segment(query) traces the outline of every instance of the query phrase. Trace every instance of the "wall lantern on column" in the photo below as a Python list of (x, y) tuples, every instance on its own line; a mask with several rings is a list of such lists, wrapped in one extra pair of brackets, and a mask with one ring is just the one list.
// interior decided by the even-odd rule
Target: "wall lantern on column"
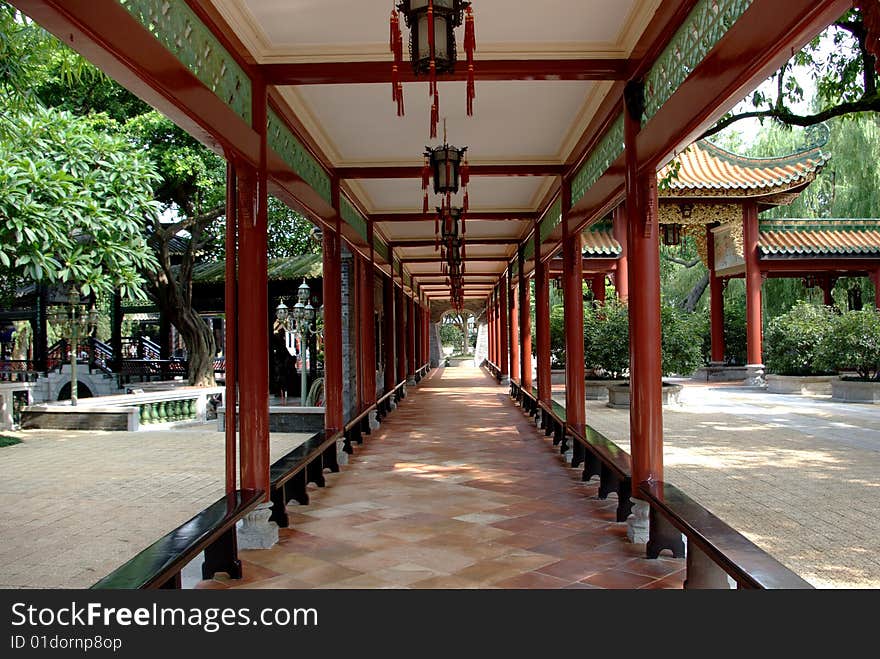
[(663, 232), (663, 244), (667, 246), (673, 246), (680, 245), (682, 240), (681, 233), (682, 225), (676, 223), (662, 224)]
[(454, 73), (457, 60), (455, 29), (465, 24), (464, 47), (467, 59), (467, 114), (472, 117), (474, 96), (474, 62), (475, 42), (474, 21), (471, 3), (465, 0), (402, 0), (392, 10), (390, 22), (390, 48), (393, 55), (392, 76), (392, 99), (396, 103), (398, 116), (404, 116), (403, 86), (400, 80), (400, 70), (403, 65), (403, 39), (400, 26), (400, 12), (410, 33), (409, 44), (411, 63), (416, 76), (428, 76), (429, 94), (432, 98), (430, 137), (436, 137), (439, 118), (439, 96), (437, 76), (441, 74)]

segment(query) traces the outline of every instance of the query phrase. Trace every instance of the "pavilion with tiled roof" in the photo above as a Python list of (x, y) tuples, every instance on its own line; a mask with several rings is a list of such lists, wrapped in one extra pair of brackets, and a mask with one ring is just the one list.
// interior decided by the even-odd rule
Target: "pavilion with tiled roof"
[[(790, 203), (813, 182), (831, 157), (823, 148), (827, 140), (827, 129), (810, 131), (812, 142), (793, 154), (770, 158), (743, 157), (704, 140), (692, 144), (658, 173), (659, 198), (658, 221), (664, 229), (660, 237), (693, 236), (702, 260), (710, 270), (713, 363), (724, 363), (722, 290), (727, 278), (745, 277), (755, 316), (748, 324), (749, 363), (760, 377), (761, 352), (760, 283), (766, 277), (802, 278), (810, 285), (822, 286), (826, 304), (832, 304), (831, 291), (838, 276), (870, 276), (877, 288), (880, 265), (880, 219), (787, 218), (783, 219), (759, 218), (759, 212)], [(590, 280), (595, 299), (604, 300), (605, 277), (611, 277), (622, 300), (629, 296), (626, 285), (627, 251), (624, 213), (619, 208), (611, 222), (596, 223), (582, 233), (584, 278)]]

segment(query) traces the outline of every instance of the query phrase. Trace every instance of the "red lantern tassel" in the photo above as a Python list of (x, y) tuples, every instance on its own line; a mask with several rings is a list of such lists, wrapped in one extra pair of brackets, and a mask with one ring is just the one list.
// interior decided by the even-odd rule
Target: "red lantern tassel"
[(473, 116), (473, 102), (475, 97), (474, 74), (474, 54), (476, 46), (474, 20), (472, 8), (468, 6), (466, 14), (464, 44), (465, 51), (467, 56), (468, 71), (467, 80), (467, 116)]
[(437, 136), (437, 129), (439, 122), (439, 94), (435, 93), (431, 111), (431, 120), (430, 135), (431, 139), (435, 139)]
[(465, 190), (462, 209), (463, 209), (463, 213), (467, 213), (469, 209), (469, 195), (467, 190)]
[(398, 99), (398, 93), (400, 84), (399, 75), (399, 70), (397, 64), (393, 64), (392, 67), (392, 100), (397, 103)]
[(427, 215), (428, 211), (428, 194), (427, 189), (424, 194), (423, 200), (423, 204), (422, 213)]
[(460, 175), (461, 183), (462, 187), (466, 188), (469, 183), (469, 166), (466, 156), (460, 168)]
[(465, 198), (465, 206), (463, 206), (461, 217), (461, 231), (462, 235), (466, 235), (466, 215), (467, 211), (466, 204), (466, 195)]
[(439, 218), (436, 214), (435, 217), (435, 235), (439, 235), (440, 231), (439, 226)]
[(431, 174), (431, 169), (430, 164), (428, 159), (426, 157), (422, 172), (422, 190), (427, 190)]
[(468, 67), (467, 90), (467, 116), (473, 116), (475, 95), (474, 74), (474, 67), (471, 63)]

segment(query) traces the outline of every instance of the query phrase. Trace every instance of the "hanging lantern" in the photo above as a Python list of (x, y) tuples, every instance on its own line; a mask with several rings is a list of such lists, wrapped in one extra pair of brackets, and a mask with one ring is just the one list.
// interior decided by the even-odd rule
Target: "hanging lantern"
[(465, 24), (464, 46), (467, 58), (468, 73), (467, 78), (467, 96), (468, 116), (473, 115), (475, 37), (473, 13), (470, 2), (463, 0), (403, 0), (392, 10), (390, 48), (394, 58), (392, 69), (392, 98), (397, 104), (399, 117), (403, 115), (403, 88), (398, 76), (403, 62), (403, 40), (400, 28), (399, 12), (403, 14), (404, 21), (410, 32), (409, 42), (411, 63), (416, 76), (427, 76), (429, 81), (429, 95), (433, 97), (431, 113), (431, 137), (436, 137), (437, 124), (439, 120), (439, 96), (437, 78), (439, 74), (454, 73), (457, 59), (456, 39), (454, 30)]
[(457, 194), (460, 188), (462, 167), (466, 161), (465, 156), (468, 147), (460, 148), (446, 144), (432, 148), (427, 146), (425, 152), (426, 164), (429, 169), (433, 184), (434, 193), (440, 195)]
[(676, 223), (669, 224), (663, 224), (663, 244), (667, 246), (675, 246), (681, 244), (681, 225)]
[(463, 213), (461, 208), (453, 207), (444, 207), (437, 207), (440, 229), (440, 237), (442, 242), (445, 243), (450, 239), (457, 239), (460, 237), (461, 221)]

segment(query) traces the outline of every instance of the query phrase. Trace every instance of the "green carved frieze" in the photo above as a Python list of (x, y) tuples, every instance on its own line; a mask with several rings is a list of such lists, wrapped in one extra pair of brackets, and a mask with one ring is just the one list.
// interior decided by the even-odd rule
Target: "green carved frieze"
[(119, 0), (120, 4), (142, 25), (148, 30), (191, 72), (250, 126), (252, 120), (252, 92), (250, 79), (230, 54), (183, 0)]
[(275, 112), (270, 109), (268, 113), (268, 121), (267, 134), (268, 144), (296, 174), (312, 187), (326, 202), (331, 203), (331, 185), (330, 178), (318, 162), (297, 139)]
[(623, 115), (620, 115), (612, 124), (579, 170), (572, 182), (572, 206), (574, 206), (599, 179), (624, 150), (624, 126)]
[(644, 118), (646, 122), (653, 117), (719, 41), (752, 4), (752, 0), (699, 0), (651, 69), (645, 80), (645, 113)]

